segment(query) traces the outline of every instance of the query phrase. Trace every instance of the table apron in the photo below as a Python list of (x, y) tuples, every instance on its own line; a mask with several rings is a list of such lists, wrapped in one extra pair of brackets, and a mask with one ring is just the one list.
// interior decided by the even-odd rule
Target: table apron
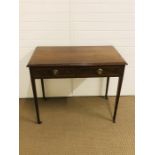
[(45, 79), (70, 78), (82, 78), (99, 77), (117, 77), (121, 76), (124, 70), (124, 65), (119, 65), (117, 66), (95, 66), (89, 67), (91, 66), (85, 67), (62, 67), (58, 66), (50, 67), (30, 67), (30, 72), (32, 77), (36, 79), (44, 78)]

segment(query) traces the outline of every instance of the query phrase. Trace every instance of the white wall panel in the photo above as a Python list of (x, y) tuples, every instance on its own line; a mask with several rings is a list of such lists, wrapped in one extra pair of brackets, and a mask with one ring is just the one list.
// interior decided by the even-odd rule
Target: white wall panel
[[(91, 45), (111, 45), (115, 46), (117, 50), (121, 53), (128, 63), (126, 68), (125, 73), (122, 91), (122, 95), (134, 95), (134, 0), (20, 0), (20, 82), (20, 97), (32, 97), (32, 93), (30, 80), (28, 68), (26, 68), (28, 61), (32, 54), (35, 47), (38, 46), (58, 46)], [(77, 79), (45, 80), (46, 90), (46, 94), (49, 96), (71, 96), (104, 95), (105, 87), (105, 78), (90, 78), (88, 79)], [(110, 87), (109, 94), (114, 95), (116, 91), (117, 82), (117, 78), (111, 78), (110, 83)], [(38, 96), (42, 96), (40, 85), (40, 81), (37, 79)]]

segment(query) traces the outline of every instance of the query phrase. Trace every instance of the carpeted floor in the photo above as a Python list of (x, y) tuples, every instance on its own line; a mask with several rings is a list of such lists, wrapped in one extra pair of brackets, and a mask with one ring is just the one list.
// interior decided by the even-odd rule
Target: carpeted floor
[(117, 115), (117, 120), (114, 125), (111, 120), (112, 116), (114, 97), (111, 97), (107, 100), (101, 97), (73, 97), (71, 98), (59, 98), (47, 99), (45, 102), (43, 99), (39, 99), (41, 118), (43, 124), (39, 125), (34, 123), (35, 119), (35, 114), (33, 100), (31, 99), (20, 99), (20, 155), (134, 155), (134, 97), (121, 97)]

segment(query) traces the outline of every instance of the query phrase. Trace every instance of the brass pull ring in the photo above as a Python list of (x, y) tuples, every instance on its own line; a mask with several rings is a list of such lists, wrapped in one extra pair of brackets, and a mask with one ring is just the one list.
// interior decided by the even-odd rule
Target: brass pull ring
[(60, 70), (54, 69), (53, 71), (53, 75), (58, 75), (59, 71)]
[(103, 73), (103, 69), (101, 68), (100, 67), (97, 71), (98, 76), (99, 75), (102, 75)]

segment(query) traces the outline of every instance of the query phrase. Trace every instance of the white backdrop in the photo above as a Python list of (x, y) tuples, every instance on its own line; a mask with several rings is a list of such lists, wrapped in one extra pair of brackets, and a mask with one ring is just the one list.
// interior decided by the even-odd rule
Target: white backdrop
[[(33, 51), (36, 46), (58, 46), (91, 45), (89, 46), (98, 45), (114, 45), (128, 63), (128, 66), (126, 67), (123, 85), (121, 95), (134, 95), (134, 0), (20, 0), (20, 93), (20, 97), (32, 97), (32, 92), (28, 68), (26, 68), (28, 61), (31, 56)], [(79, 96), (100, 95), (104, 94), (105, 86), (105, 82), (104, 78), (89, 79), (72, 79), (50, 80), (45, 80), (46, 92), (47, 96)], [(109, 94), (114, 95), (116, 90), (117, 82), (117, 78), (111, 78), (110, 83)], [(41, 96), (40, 81), (37, 80), (38, 96)]]

